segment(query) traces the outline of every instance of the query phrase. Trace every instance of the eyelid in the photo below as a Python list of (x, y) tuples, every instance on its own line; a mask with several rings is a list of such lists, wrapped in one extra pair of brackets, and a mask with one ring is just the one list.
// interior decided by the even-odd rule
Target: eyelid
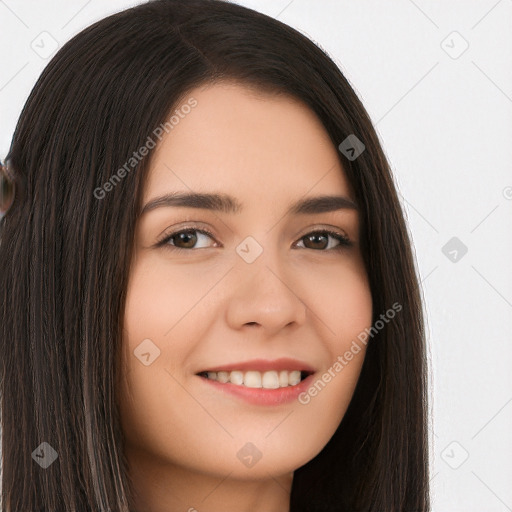
[(340, 227), (324, 224), (325, 225), (320, 225), (312, 227), (304, 228), (306, 229), (300, 231), (298, 237), (299, 238), (306, 236), (308, 234), (318, 232), (324, 232), (331, 233), (343, 236), (348, 239), (350, 238), (346, 231)]

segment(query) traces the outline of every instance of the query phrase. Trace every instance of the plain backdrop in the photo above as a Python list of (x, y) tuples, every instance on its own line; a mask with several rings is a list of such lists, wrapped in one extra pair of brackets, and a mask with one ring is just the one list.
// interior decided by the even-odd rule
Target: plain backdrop
[[(467, 0), (436, 2), (420, 0), (350, 0), (238, 0), (240, 4), (251, 7), (291, 25), (315, 41), (334, 59), (367, 107), (392, 167), (413, 240), (425, 303), (431, 368), (431, 441), (433, 512), (512, 512), (512, 356), (512, 236), (512, 0)], [(88, 25), (112, 13), (139, 3), (122, 0), (0, 0), (0, 158), (6, 156), (18, 117), (32, 87), (56, 49)]]

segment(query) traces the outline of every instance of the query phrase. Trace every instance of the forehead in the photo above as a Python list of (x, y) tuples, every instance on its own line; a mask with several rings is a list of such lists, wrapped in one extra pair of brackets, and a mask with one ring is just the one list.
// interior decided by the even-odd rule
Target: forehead
[[(145, 200), (158, 193), (174, 190), (223, 191), (246, 199), (245, 203), (257, 198), (274, 198), (279, 201), (286, 197), (295, 198), (302, 195), (341, 194), (352, 197), (337, 151), (320, 120), (305, 104), (290, 96), (261, 93), (234, 82), (223, 82), (196, 88), (189, 93), (173, 111), (181, 114), (171, 130), (165, 134), (155, 150), (145, 187)], [(197, 102), (193, 108), (180, 110), (192, 98)]]

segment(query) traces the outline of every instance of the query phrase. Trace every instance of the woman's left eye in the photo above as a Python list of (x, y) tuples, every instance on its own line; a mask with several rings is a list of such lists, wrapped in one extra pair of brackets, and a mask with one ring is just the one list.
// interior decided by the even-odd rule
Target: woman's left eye
[[(325, 249), (330, 250), (335, 249), (339, 250), (344, 248), (353, 246), (353, 242), (344, 234), (328, 230), (316, 230), (316, 231), (309, 233), (302, 237), (299, 241), (306, 240), (313, 245), (321, 245), (322, 247), (307, 247), (305, 248), (320, 249), (320, 250)], [(334, 239), (338, 241), (338, 244), (333, 246), (328, 242), (329, 237)], [(327, 246), (324, 247), (323, 241), (327, 240)]]
[[(348, 237), (341, 233), (324, 229), (311, 232), (301, 237), (297, 243), (303, 242), (304, 248), (323, 251), (336, 249), (339, 250), (344, 248), (353, 246), (354, 244)], [(201, 236), (214, 239), (214, 235), (207, 230), (195, 228), (186, 228), (179, 231), (174, 232), (169, 235), (165, 235), (163, 239), (157, 242), (156, 246), (172, 250), (180, 250), (197, 249), (196, 245), (201, 237), (193, 234), (198, 232)], [(337, 240), (339, 244), (334, 244), (330, 243), (329, 238)], [(202, 249), (208, 247), (198, 247)], [(178, 246), (181, 244), (185, 246)]]

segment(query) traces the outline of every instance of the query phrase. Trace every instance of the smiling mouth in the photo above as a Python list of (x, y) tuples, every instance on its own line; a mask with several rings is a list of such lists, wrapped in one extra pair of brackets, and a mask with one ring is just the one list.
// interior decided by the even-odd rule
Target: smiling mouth
[(279, 370), (281, 371), (272, 370), (263, 372), (251, 370), (248, 371), (234, 370), (232, 371), (204, 371), (197, 374), (198, 376), (224, 384), (230, 383), (235, 385), (252, 388), (275, 389), (295, 386), (314, 372), (295, 370)]

